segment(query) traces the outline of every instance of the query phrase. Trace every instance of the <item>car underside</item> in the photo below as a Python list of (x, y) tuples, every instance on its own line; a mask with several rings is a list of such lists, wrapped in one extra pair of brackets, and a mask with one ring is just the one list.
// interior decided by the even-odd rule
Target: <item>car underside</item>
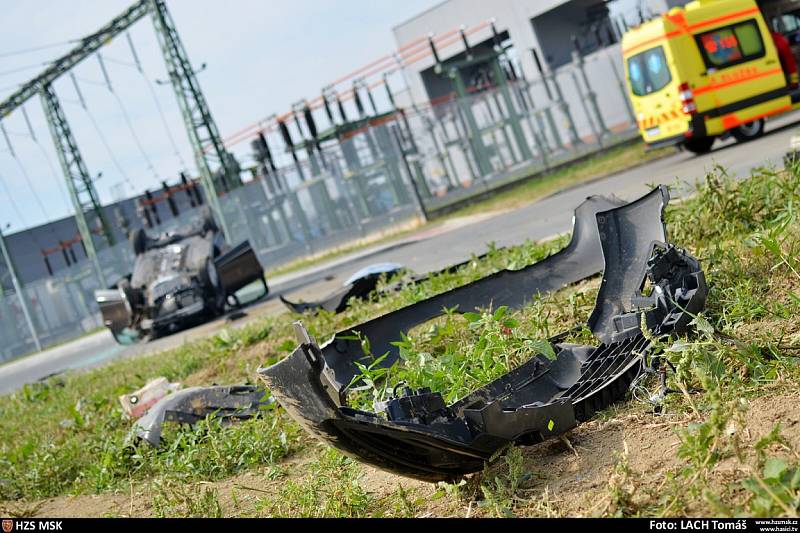
[(177, 231), (164, 233), (151, 237), (143, 230), (137, 230), (130, 236), (136, 257), (131, 274), (121, 280), (112, 289), (97, 291), (95, 295), (105, 323), (119, 343), (128, 343), (146, 337), (154, 338), (220, 315), (229, 306), (239, 305), (234, 293), (256, 280), (262, 280), (265, 296), (268, 290), (262, 267), (249, 243), (245, 241), (231, 248), (225, 242), (213, 220), (206, 218), (200, 223), (186, 226)]

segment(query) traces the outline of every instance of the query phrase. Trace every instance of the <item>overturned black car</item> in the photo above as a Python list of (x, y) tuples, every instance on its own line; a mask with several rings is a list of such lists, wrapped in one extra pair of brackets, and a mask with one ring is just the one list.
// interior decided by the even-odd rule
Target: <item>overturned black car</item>
[(240, 305), (235, 293), (250, 283), (261, 280), (265, 296), (268, 288), (262, 267), (249, 243), (245, 241), (233, 247), (227, 245), (213, 218), (208, 216), (199, 221), (173, 232), (165, 232), (151, 238), (142, 228), (134, 231), (130, 238), (136, 258), (131, 274), (120, 280), (112, 289), (95, 291), (95, 297), (106, 325), (119, 343), (126, 344), (145, 337), (153, 338), (222, 314), (227, 306), (236, 307)]

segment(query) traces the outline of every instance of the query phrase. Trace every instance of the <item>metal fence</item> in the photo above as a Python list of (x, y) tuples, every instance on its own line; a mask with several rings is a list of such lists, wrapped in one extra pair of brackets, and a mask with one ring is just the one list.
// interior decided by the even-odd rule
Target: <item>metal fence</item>
[(476, 91), (464, 98), (450, 97), (432, 104), (412, 106), (405, 115), (413, 142), (405, 148), (415, 154), (414, 166), (427, 209), (432, 210), (444, 208), (519, 180), (528, 178), (628, 140), (638, 137), (635, 119), (628, 100), (620, 67), (620, 52), (618, 46), (601, 50), (534, 81), (514, 80), (500, 86)]
[[(415, 105), (381, 120), (365, 120), (365, 126), (308, 151), (281, 168), (270, 169), (220, 198), (233, 243), (248, 239), (267, 269), (411, 222), (418, 214), (447, 208), (519, 180), (532, 179), (546, 171), (636, 137), (635, 120), (623, 87), (619, 47), (612, 47), (576, 61), (537, 81), (518, 79), (473, 91), (463, 98), (450, 97), (423, 105)], [(42, 345), (49, 346), (81, 335), (102, 326), (92, 292), (100, 287), (88, 263), (83, 261), (23, 289)], [(0, 297), (0, 359), (10, 359), (35, 350), (35, 345), (25, 325), (17, 294)], [(99, 251), (99, 260), (109, 283), (129, 273), (133, 262), (132, 250), (127, 242)], [(201, 215), (201, 209), (191, 209), (159, 225), (154, 231), (168, 231)]]
[[(336, 146), (315, 154), (313, 160), (299, 161), (296, 166), (281, 169), (273, 176), (255, 179), (221, 197), (220, 201), (229, 229), (231, 242), (250, 241), (263, 265), (269, 268), (410, 222), (417, 216), (419, 207), (413, 200), (412, 188), (397, 146), (389, 143), (391, 132), (384, 126), (377, 126)], [(28, 284), (23, 289), (40, 342), (45, 348), (102, 327), (93, 293), (100, 285), (89, 263), (83, 260), (47, 279)], [(26, 325), (17, 294), (9, 293), (0, 299), (0, 359), (7, 360), (35, 350), (35, 343)], [(130, 272), (134, 259), (130, 244), (124, 242), (97, 252), (106, 279), (112, 283)], [(203, 210), (195, 207), (157, 225), (153, 232), (171, 231), (202, 216)], [(380, 151), (377, 146), (369, 147), (374, 138), (380, 138)]]

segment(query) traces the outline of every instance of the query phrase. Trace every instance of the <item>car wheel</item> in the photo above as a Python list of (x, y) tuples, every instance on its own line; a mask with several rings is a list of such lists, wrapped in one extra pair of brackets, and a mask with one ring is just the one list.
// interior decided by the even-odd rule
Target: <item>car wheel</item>
[(687, 139), (684, 143), (684, 147), (689, 151), (697, 155), (708, 153), (710, 151), (715, 139), (714, 137), (699, 137), (697, 138), (693, 138)]
[(133, 249), (135, 255), (140, 255), (147, 250), (148, 241), (148, 237), (145, 230), (140, 228), (141, 229), (137, 229), (131, 234), (130, 239)]
[(731, 131), (731, 135), (739, 142), (746, 142), (757, 138), (764, 134), (765, 122), (763, 118), (738, 126)]

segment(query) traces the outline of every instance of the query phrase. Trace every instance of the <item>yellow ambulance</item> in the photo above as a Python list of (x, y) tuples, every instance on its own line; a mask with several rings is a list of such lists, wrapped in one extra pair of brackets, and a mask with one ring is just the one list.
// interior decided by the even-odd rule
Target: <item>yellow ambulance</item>
[(739, 141), (752, 139), (763, 134), (765, 118), (791, 110), (800, 100), (796, 79), (785, 72), (772, 35), (756, 2), (752, 0), (696, 0), (681, 8), (676, 8), (631, 30), (622, 37), (622, 49), (629, 93), (642, 137), (652, 147), (680, 144), (696, 154), (708, 152), (717, 137), (730, 133)]

